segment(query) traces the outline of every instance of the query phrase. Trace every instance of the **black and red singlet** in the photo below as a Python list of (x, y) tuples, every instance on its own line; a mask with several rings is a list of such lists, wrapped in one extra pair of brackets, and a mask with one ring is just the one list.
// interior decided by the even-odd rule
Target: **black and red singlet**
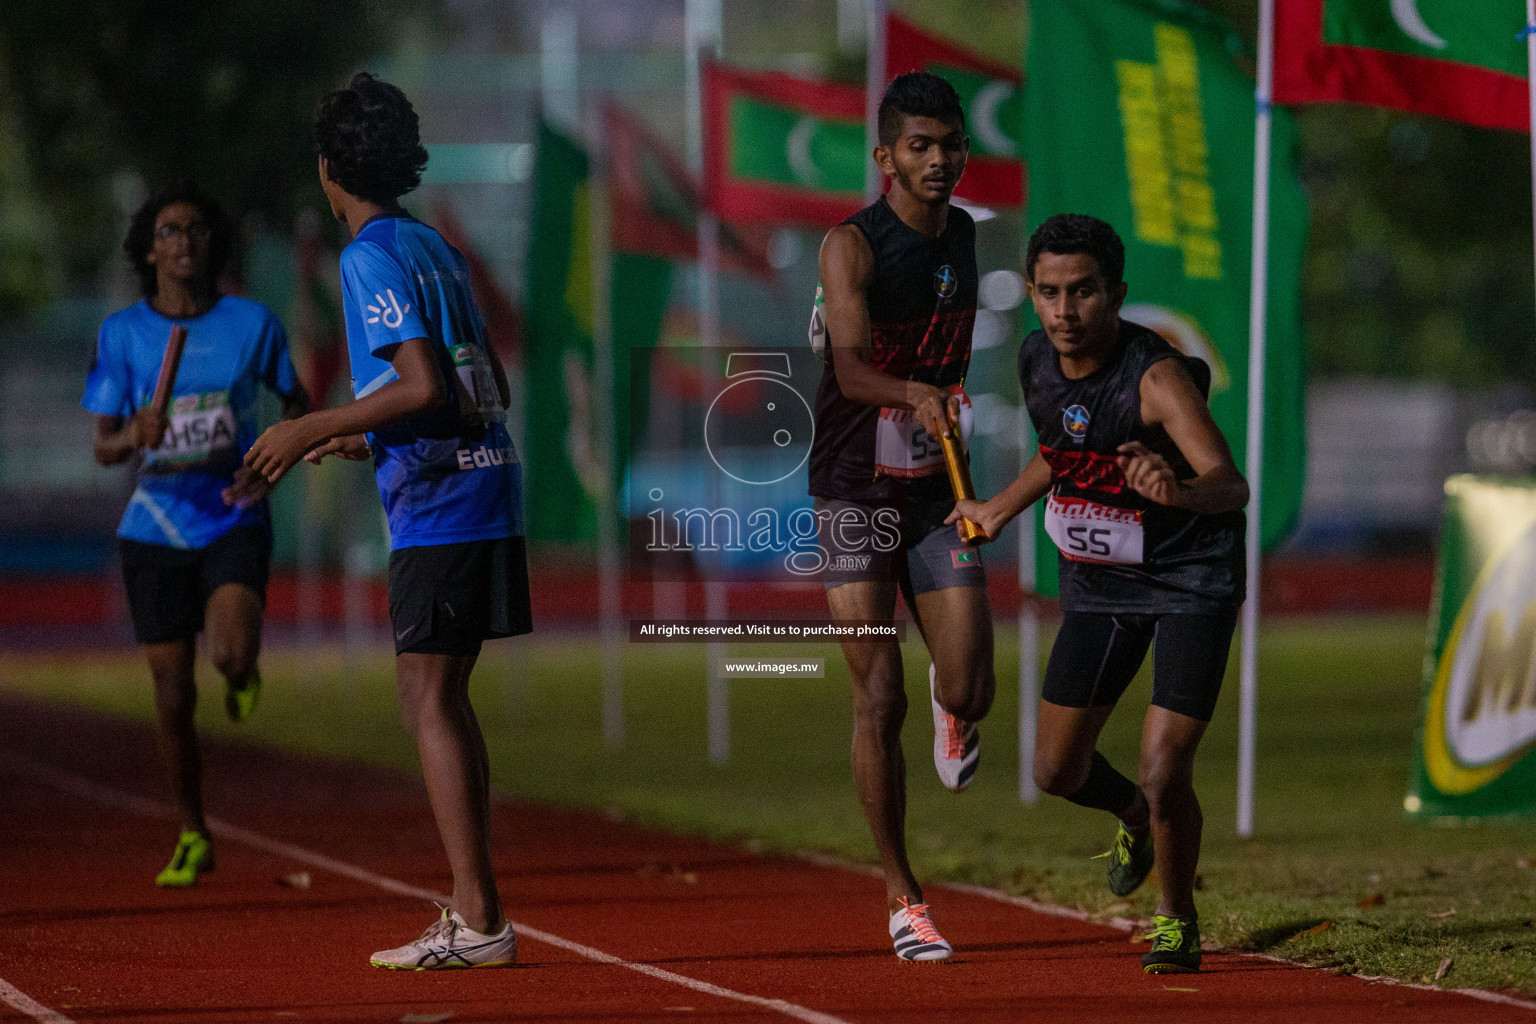
[[(893, 376), (959, 391), (969, 366), (977, 297), (974, 220), (964, 210), (951, 206), (943, 234), (930, 239), (903, 222), (883, 197), (845, 221), (860, 229), (874, 256), (873, 275), (867, 292), (873, 367)], [(809, 494), (819, 497), (873, 503), (943, 500), (950, 493), (939, 448), (908, 412), (852, 402), (842, 394), (829, 348), (840, 340), (830, 337), (826, 363), (815, 401), (815, 435), (809, 461)]]
[[(1074, 381), (1062, 373), (1058, 356), (1043, 330), (1034, 330), (1020, 346), (1019, 371), (1025, 402), (1039, 440), (1040, 452), (1051, 468), (1051, 488), (1044, 503), (1045, 527), (1061, 553), (1060, 594), (1064, 611), (1124, 613), (1209, 612), (1229, 609), (1244, 599), (1244, 511), (1206, 515), (1153, 503), (1130, 488), (1116, 462), (1118, 446), (1136, 440), (1165, 458), (1181, 480), (1195, 474), (1163, 428), (1142, 422), (1140, 382), (1149, 367), (1164, 359), (1185, 357), (1152, 331), (1122, 319), (1114, 355), (1094, 373)], [(1198, 384), (1209, 379), (1202, 365), (1192, 368)]]

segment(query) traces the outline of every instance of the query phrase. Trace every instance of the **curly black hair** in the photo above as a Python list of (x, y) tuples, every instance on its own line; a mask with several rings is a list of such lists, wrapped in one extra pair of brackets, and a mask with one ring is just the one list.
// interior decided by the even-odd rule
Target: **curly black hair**
[(1093, 216), (1081, 214), (1059, 214), (1046, 219), (1031, 236), (1026, 250), (1025, 277), (1032, 281), (1034, 268), (1042, 251), (1060, 255), (1085, 254), (1094, 258), (1107, 285), (1115, 286), (1123, 282), (1125, 263), (1125, 248), (1122, 240), (1110, 224)]
[(892, 147), (899, 139), (904, 116), (920, 116), (933, 118), (964, 132), (966, 128), (964, 109), (953, 85), (945, 79), (929, 72), (916, 71), (903, 74), (894, 79), (887, 88), (878, 107), (877, 119), (879, 144)]
[(358, 198), (387, 207), (418, 186), (429, 157), (426, 149), (420, 144), (418, 116), (401, 89), (361, 71), (352, 77), (346, 88), (331, 93), (322, 99), (315, 112), (315, 136), (319, 155), (328, 161), (330, 178), (346, 192)]
[(208, 244), (207, 274), (210, 286), (218, 281), (234, 250), (234, 229), (230, 219), (220, 204), (202, 191), (189, 179), (182, 178), (165, 184), (151, 195), (133, 215), (123, 246), (125, 252), (139, 278), (142, 295), (153, 298), (158, 292), (157, 269), (146, 260), (154, 244), (154, 233), (158, 216), (168, 206), (179, 203), (188, 203), (197, 207), (211, 233)]

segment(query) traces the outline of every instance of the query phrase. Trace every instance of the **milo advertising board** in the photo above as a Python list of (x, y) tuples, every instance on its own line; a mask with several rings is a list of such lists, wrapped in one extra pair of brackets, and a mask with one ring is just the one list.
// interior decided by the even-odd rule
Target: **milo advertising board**
[(1412, 817), (1433, 818), (1536, 814), (1536, 480), (1519, 481), (1466, 475), (1452, 477), (1446, 482), (1447, 505), (1425, 668), (1423, 724), (1405, 808)]

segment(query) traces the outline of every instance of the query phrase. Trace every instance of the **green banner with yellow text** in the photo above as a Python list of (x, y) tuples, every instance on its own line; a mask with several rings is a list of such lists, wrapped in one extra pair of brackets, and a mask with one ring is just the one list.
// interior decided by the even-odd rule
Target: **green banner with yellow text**
[[(1204, 359), (1212, 368), (1211, 412), (1242, 466), (1246, 442), (1254, 149), (1254, 83), (1239, 60), (1241, 47), (1223, 20), (1178, 0), (1033, 0), (1025, 92), (1024, 155), (1029, 172), (1027, 219), (1030, 230), (1057, 213), (1086, 213), (1111, 222), (1126, 243), (1128, 296), (1122, 316), (1148, 326), (1186, 353)], [(1295, 165), (1296, 127), (1285, 111), (1274, 115), (1262, 530), (1266, 547), (1284, 537), (1299, 511), (1304, 473), (1304, 353), (1300, 325), (1300, 284), (1308, 214)], [(1055, 593), (1055, 549), (1042, 533), (1037, 577), (1041, 593)]]
[(1441, 549), (1425, 666), (1423, 722), (1405, 808), (1410, 816), (1435, 819), (1536, 814), (1536, 480), (1514, 480), (1463, 475), (1448, 479)]

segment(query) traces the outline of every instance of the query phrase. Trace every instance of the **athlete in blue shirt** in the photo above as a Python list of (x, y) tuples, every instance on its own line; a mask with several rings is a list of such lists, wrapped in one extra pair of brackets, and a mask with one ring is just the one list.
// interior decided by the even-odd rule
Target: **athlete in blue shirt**
[(273, 484), (302, 458), (373, 458), (391, 535), (389, 591), (403, 717), (417, 744), (430, 799), (455, 880), (451, 904), (418, 940), (371, 956), (377, 967), (415, 969), (488, 966), (514, 962), (517, 940), (501, 909), (490, 858), (488, 757), (466, 686), (484, 640), (532, 630), (521, 512), (521, 466), (502, 421), (509, 398), (504, 373), (487, 346), (484, 326), (473, 299), (465, 260), (435, 230), (409, 217), (398, 198), (417, 186), (428, 155), (419, 142), (417, 115), (401, 91), (363, 72), (321, 102), (316, 118), (320, 181), (334, 213), (355, 235), (340, 258), (355, 402), (275, 425), (256, 441), (245, 462)]
[[(96, 415), (94, 454), (101, 465), (115, 465), (140, 455), (137, 484), (118, 531), (131, 616), (154, 677), (160, 744), (183, 827), (172, 861), (156, 879), (162, 886), (187, 886), (213, 866), (213, 853), (202, 806), (200, 756), (193, 722), (195, 637), (206, 626), (210, 658), (227, 682), (226, 711), (237, 722), (250, 715), (260, 688), (257, 660), (271, 542), (266, 496), (272, 485), (241, 463), (255, 436), (258, 387), (263, 384), (283, 397), (285, 417), (307, 412), (308, 400), (295, 375), (282, 327), (268, 309), (257, 302), (217, 293), (216, 282), (233, 245), (230, 224), (218, 205), (187, 182), (177, 182), (151, 197), (135, 214), (124, 247), (140, 278), (145, 299), (110, 316), (102, 326), (82, 405)], [(189, 331), (167, 416), (150, 407), (170, 329), (178, 323)]]

